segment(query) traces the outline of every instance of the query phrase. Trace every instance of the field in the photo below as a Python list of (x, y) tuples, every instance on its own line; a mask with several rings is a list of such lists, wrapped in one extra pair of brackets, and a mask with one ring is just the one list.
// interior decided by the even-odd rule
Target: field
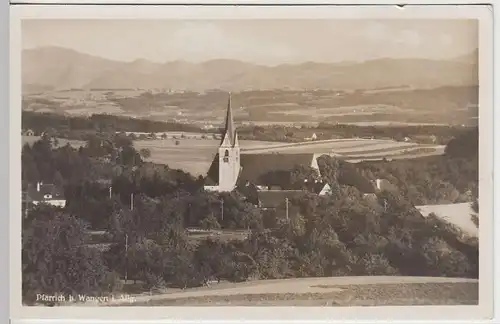
[[(163, 140), (152, 140), (136, 141), (134, 144), (137, 149), (148, 148), (151, 152), (151, 156), (148, 160), (155, 163), (162, 164), (166, 164), (175, 169), (181, 169), (195, 175), (203, 175), (207, 172), (220, 144), (220, 140), (208, 139), (167, 139)], [(247, 148), (262, 147), (267, 147), (278, 144), (275, 142), (251, 141), (241, 140), (242, 152)], [(180, 142), (176, 146), (176, 141)]]
[(439, 217), (450, 223), (455, 225), (467, 234), (473, 237), (478, 237), (478, 228), (472, 220), (471, 215), (479, 216), (471, 209), (470, 203), (459, 203), (457, 204), (430, 205), (418, 206), (415, 207), (421, 212), (423, 216), (427, 217), (430, 213), (434, 213)]
[(314, 278), (300, 278), (276, 280), (260, 280), (241, 283), (221, 283), (206, 287), (187, 289), (183, 291), (179, 289), (169, 289), (157, 295), (146, 294), (134, 296), (135, 303), (105, 303), (100, 306), (250, 306), (368, 306), (391, 305), (473, 305), (478, 303), (478, 281), (473, 279), (448, 278), (420, 277), (372, 277), (336, 277)]
[[(248, 154), (278, 153), (282, 154), (313, 153), (318, 155), (327, 154), (334, 155), (354, 163), (370, 160), (415, 158), (424, 156), (444, 154), (444, 146), (419, 144), (408, 142), (398, 142), (390, 140), (366, 139), (339, 139), (335, 140), (315, 141), (299, 143), (287, 143), (241, 140), (241, 153)], [(181, 169), (197, 176), (206, 174), (221, 141), (212, 139), (191, 139), (187, 138), (177, 140), (173, 139), (145, 140), (135, 141), (134, 145), (139, 149), (148, 148), (151, 152), (151, 157), (147, 160), (160, 164), (166, 164), (175, 169)], [(59, 145), (65, 145), (69, 142), (73, 146), (78, 147), (85, 144), (81, 141), (59, 139)], [(23, 136), (23, 144), (35, 142), (39, 137), (31, 136)]]
[[(359, 162), (365, 160), (379, 160), (383, 158), (391, 159), (412, 158), (430, 155), (436, 155), (444, 153), (444, 146), (432, 145), (425, 145), (385, 140), (350, 139), (319, 141), (299, 143), (286, 143), (251, 141), (240, 140), (241, 153), (248, 154), (278, 153), (282, 154), (311, 153), (319, 155), (326, 154), (334, 154), (351, 162)], [(175, 140), (165, 140), (137, 141), (134, 143), (138, 149), (147, 148), (152, 152), (150, 161), (162, 164), (167, 164), (173, 168), (179, 168), (196, 175), (204, 174), (208, 169), (218, 148), (220, 141), (207, 139), (203, 140), (186, 139), (180, 140), (179, 145), (175, 145)]]

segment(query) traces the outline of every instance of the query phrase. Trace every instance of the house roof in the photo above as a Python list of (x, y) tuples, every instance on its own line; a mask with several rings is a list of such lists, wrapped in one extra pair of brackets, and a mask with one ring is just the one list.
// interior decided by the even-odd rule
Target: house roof
[[(392, 191), (397, 190), (397, 186), (396, 188), (389, 180), (385, 179), (378, 179), (376, 180), (380, 180), (379, 186), (380, 186), (379, 190), (383, 191), (387, 190), (388, 191)], [(375, 181), (375, 185), (377, 185), (377, 181)]]
[[(290, 171), (297, 166), (311, 166), (314, 157), (314, 153), (294, 154), (274, 154), (240, 154), (240, 161), (241, 169), (238, 181), (245, 183), (248, 182), (258, 185), (269, 185), (262, 182), (262, 176), (274, 171)], [(219, 174), (219, 155), (216, 154), (207, 174), (206, 185), (214, 185), (218, 184)]]
[(291, 199), (299, 197), (305, 193), (304, 191), (300, 190), (270, 190), (266, 191), (258, 191), (257, 193), (260, 204), (260, 207), (267, 208), (276, 208), (285, 203), (286, 198)]
[(53, 184), (40, 184), (40, 191), (37, 190), (37, 185), (29, 185), (25, 193), (26, 194), (25, 198), (29, 201), (44, 201), (61, 200), (65, 200), (64, 195), (62, 190)]

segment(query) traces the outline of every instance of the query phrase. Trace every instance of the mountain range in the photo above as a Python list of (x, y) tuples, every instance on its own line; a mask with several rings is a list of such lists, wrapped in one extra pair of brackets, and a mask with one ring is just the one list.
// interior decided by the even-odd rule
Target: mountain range
[(325, 63), (307, 62), (299, 64), (286, 64), (275, 66), (266, 66), (229, 59), (219, 59), (198, 63), (179, 61), (160, 63), (139, 59), (132, 62), (115, 61), (78, 52), (74, 50), (60, 47), (42, 47), (33, 49), (25, 49), (22, 53), (22, 80), (23, 92), (69, 89), (75, 88), (84, 89), (125, 89), (139, 88), (143, 89), (166, 88), (199, 91), (214, 89), (236, 91), (250, 89), (274, 89), (281, 88), (304, 89), (339, 89), (343, 90), (370, 89), (390, 87), (433, 88), (443, 86), (465, 86), (478, 84), (478, 51), (449, 60), (407, 59), (399, 59), (387, 58), (358, 62)]

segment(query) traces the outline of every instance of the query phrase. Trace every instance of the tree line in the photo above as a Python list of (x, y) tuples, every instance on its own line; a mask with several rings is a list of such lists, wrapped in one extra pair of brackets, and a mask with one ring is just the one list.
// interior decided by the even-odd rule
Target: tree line
[(85, 133), (89, 133), (93, 134), (98, 133), (135, 132), (153, 133), (170, 131), (189, 132), (194, 132), (198, 133), (206, 131), (195, 125), (172, 122), (166, 122), (149, 120), (103, 114), (94, 114), (88, 117), (82, 116), (67, 116), (59, 114), (49, 113), (39, 113), (28, 111), (23, 111), (22, 118), (22, 129), (26, 131), (28, 129), (33, 131), (35, 135), (39, 135), (50, 130), (55, 133), (58, 137), (67, 138), (73, 138), (79, 134)]
[(242, 139), (255, 140), (292, 142), (302, 142), (306, 138), (311, 138), (312, 134), (316, 134), (318, 140), (325, 140), (337, 138), (366, 138), (389, 139), (400, 141), (404, 141), (407, 137), (413, 142), (424, 144), (434, 144), (445, 145), (454, 138), (473, 129), (473, 127), (427, 125), (405, 126), (360, 126), (356, 125), (322, 122), (315, 126), (307, 126), (305, 125), (298, 127), (274, 125), (264, 126), (245, 126), (238, 129), (239, 135)]

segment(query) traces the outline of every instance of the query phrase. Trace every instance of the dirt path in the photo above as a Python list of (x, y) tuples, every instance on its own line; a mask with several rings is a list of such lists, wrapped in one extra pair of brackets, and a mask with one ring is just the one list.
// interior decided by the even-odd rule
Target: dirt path
[[(324, 300), (325, 303), (334, 297), (338, 299), (346, 298), (347, 302), (352, 302), (351, 298), (360, 299), (360, 297), (342, 297), (347, 290), (349, 296), (365, 288), (370, 289), (376, 293), (376, 287), (382, 288), (387, 287), (391, 288), (387, 296), (399, 296), (399, 303), (404, 296), (410, 297), (415, 294), (407, 291), (413, 291), (418, 287), (417, 292), (426, 290), (414, 285), (425, 287), (430, 285), (436, 289), (436, 285), (445, 285), (442, 287), (454, 287), (461, 288), (466, 284), (469, 297), (464, 298), (470, 302), (477, 299), (473, 292), (477, 289), (477, 280), (469, 279), (425, 277), (377, 277), (341, 277), (319, 278), (306, 278), (275, 280), (262, 280), (236, 284), (230, 283), (201, 288), (188, 289), (184, 291), (172, 290), (172, 292), (148, 296), (141, 295), (133, 296), (133, 303), (129, 300), (116, 300), (112, 302), (100, 304), (100, 306), (163, 305), (176, 305), (180, 303), (199, 304), (211, 304), (215, 301), (232, 304), (232, 303), (254, 305), (255, 298), (264, 303), (270, 299), (274, 301), (285, 300), (292, 301), (307, 300)], [(444, 302), (453, 296), (460, 295), (455, 292), (441, 298)], [(426, 295), (421, 296), (417, 293), (412, 299), (424, 298)], [(443, 288), (438, 288), (438, 291), (447, 291)], [(406, 286), (416, 286), (410, 289)]]

